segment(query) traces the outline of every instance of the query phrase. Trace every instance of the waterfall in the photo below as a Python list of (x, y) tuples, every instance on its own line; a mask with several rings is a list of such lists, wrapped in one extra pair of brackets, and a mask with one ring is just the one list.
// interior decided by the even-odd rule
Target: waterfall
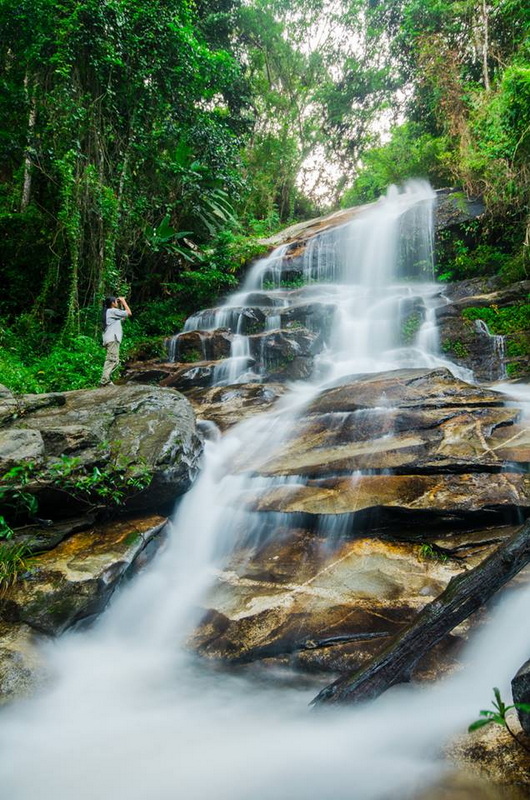
[(491, 344), (491, 369), (490, 380), (501, 380), (506, 377), (505, 356), (505, 341), (504, 336), (500, 335), (491, 334), (487, 325), (482, 319), (476, 319), (475, 324), (476, 328), (482, 335), (486, 336)]
[[(242, 422), (218, 441), (206, 443), (204, 466), (197, 483), (181, 502), (173, 522), (173, 534), (149, 568), (116, 595), (108, 612), (88, 631), (71, 633), (44, 647), (49, 683), (34, 697), (3, 710), (0, 728), (0, 784), (8, 800), (123, 800), (283, 800), (378, 800), (410, 797), (444, 770), (440, 752), (447, 739), (464, 729), (488, 700), (493, 684), (505, 687), (527, 655), (528, 645), (520, 624), (530, 598), (528, 589), (498, 611), (499, 618), (477, 637), (464, 670), (434, 688), (397, 687), (372, 705), (320, 714), (306, 710), (315, 688), (298, 684), (287, 671), (281, 675), (255, 667), (226, 674), (187, 651), (186, 640), (201, 614), (201, 599), (235, 547), (251, 548), (271, 533), (260, 515), (248, 511), (243, 499), (247, 491), (279, 482), (304, 483), (302, 478), (256, 478), (252, 467), (264, 463), (278, 443), (287, 441), (301, 410), (326, 385), (347, 375), (401, 367), (449, 364), (438, 353), (433, 310), (442, 301), (432, 277), (432, 228), (429, 222), (433, 193), (425, 183), (416, 182), (400, 193), (394, 189), (361, 217), (310, 248), (311, 264), (302, 270), (314, 280), (336, 280), (287, 299), (281, 287), (285, 249), (255, 266), (242, 293), (259, 290), (271, 280), (278, 300), (268, 307), (275, 322), (285, 309), (308, 299), (332, 303), (335, 310), (327, 344), (312, 383), (296, 385), (270, 413)], [(189, 321), (189, 330), (225, 326), (241, 337), (242, 294), (220, 312), (203, 312)], [(247, 359), (244, 342), (238, 341), (233, 358)], [(498, 647), (499, 627), (511, 647)], [(404, 321), (415, 320), (404, 337)], [(329, 253), (338, 253), (332, 267)]]

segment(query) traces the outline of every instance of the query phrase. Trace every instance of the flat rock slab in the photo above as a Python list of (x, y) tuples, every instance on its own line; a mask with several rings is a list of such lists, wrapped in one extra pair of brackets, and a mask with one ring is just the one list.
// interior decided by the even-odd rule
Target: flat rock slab
[(256, 554), (240, 554), (219, 574), (217, 584), (204, 603), (208, 611), (191, 644), (206, 656), (243, 662), (263, 659), (289, 657), (305, 668), (339, 671), (364, 663), (430, 600), (441, 592), (452, 577), (468, 567), (466, 561), (423, 559), (419, 545), (382, 542), (372, 539), (361, 539), (344, 543), (333, 552), (326, 541), (299, 529), (283, 539), (272, 542)]
[(379, 470), (396, 469), (419, 470), (460, 469), (464, 467), (476, 470), (498, 469), (508, 462), (527, 464), (530, 459), (530, 432), (526, 427), (515, 424), (520, 414), (519, 409), (494, 407), (460, 408), (446, 409), (408, 409), (388, 411), (377, 409), (309, 415), (296, 423), (288, 441), (282, 444), (265, 460), (257, 464), (255, 454), (242, 455), (237, 462), (240, 471), (256, 471), (263, 475), (297, 475), (322, 476), (359, 470)]
[(354, 377), (342, 380), (341, 385), (325, 390), (308, 406), (307, 413), (348, 412), (369, 408), (403, 409), (408, 408), (434, 408), (438, 409), (459, 406), (502, 406), (505, 401), (504, 395), (477, 387), (455, 378), (448, 369), (441, 368), (436, 370), (420, 369), (406, 369)]
[(243, 499), (243, 503), (249, 510), (316, 515), (354, 514), (369, 509), (400, 509), (414, 512), (447, 513), (455, 514), (479, 512), (487, 509), (514, 508), (530, 508), (530, 475), (516, 472), (505, 472), (494, 475), (483, 473), (426, 475), (362, 475), (351, 478), (333, 478), (309, 481), (298, 485), (291, 483), (254, 492), (248, 490)]
[(57, 635), (80, 620), (89, 619), (103, 610), (113, 592), (149, 542), (162, 533), (166, 521), (163, 517), (153, 516), (126, 520), (94, 526), (65, 540), (52, 550), (41, 554), (32, 561), (25, 576), (7, 591), (0, 604), (0, 616), (7, 622), (24, 623), (37, 631), (47, 634)]

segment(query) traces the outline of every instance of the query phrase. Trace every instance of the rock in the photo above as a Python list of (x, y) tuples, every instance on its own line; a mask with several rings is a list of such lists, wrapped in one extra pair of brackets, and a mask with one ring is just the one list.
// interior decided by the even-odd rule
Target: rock
[(45, 451), (43, 437), (39, 431), (14, 428), (4, 430), (0, 430), (0, 473), (5, 473), (13, 467), (30, 461), (39, 466), (43, 463)]
[(478, 469), (500, 468), (504, 461), (527, 463), (530, 456), (530, 433), (526, 427), (514, 424), (519, 414), (518, 409), (480, 408), (469, 408), (396, 410), (383, 415), (377, 410), (309, 415), (296, 423), (288, 441), (283, 443), (264, 460), (263, 455), (257, 464), (256, 454), (244, 455), (238, 459), (239, 470), (258, 470), (261, 475), (293, 475), (324, 476), (359, 470), (405, 469), (409, 471), (471, 468)]
[[(527, 797), (530, 786), (530, 774), (528, 768), (528, 753), (514, 741), (506, 729), (499, 725), (492, 724), (466, 735), (451, 743), (448, 754), (450, 760), (474, 774), (503, 788), (503, 797), (511, 798), (511, 790), (524, 789)], [(521, 734), (516, 715), (509, 712), (509, 725), (519, 736)], [(488, 698), (484, 698), (484, 704), (487, 708)], [(513, 797), (521, 797), (516, 793)], [(528, 747), (528, 740), (524, 740)]]
[[(511, 683), (512, 693), (514, 703), (530, 705), (530, 659), (521, 666)], [(530, 712), (519, 709), (517, 712), (522, 729), (528, 735), (530, 735)]]
[(41, 553), (52, 549), (65, 539), (76, 533), (87, 529), (94, 525), (96, 518), (96, 512), (80, 517), (66, 520), (62, 522), (51, 524), (37, 523), (16, 528), (13, 538), (13, 542), (17, 545), (24, 545), (30, 553)]
[(153, 517), (132, 519), (94, 526), (65, 540), (52, 550), (42, 554), (34, 560), (25, 576), (17, 581), (5, 594), (0, 604), (0, 613), (4, 621), (27, 624), (36, 631), (51, 635), (57, 635), (81, 620), (88, 620), (102, 611), (121, 580), (127, 575), (136, 559), (150, 541), (162, 534), (166, 521), (163, 517)]
[(244, 335), (248, 335), (264, 330), (265, 328), (268, 309), (257, 306), (244, 305), (240, 306), (233, 305), (201, 310), (186, 321), (188, 331), (198, 331), (202, 333), (219, 329), (226, 329), (233, 333), (240, 333)]
[(480, 197), (467, 197), (463, 192), (450, 188), (436, 190), (437, 201), (435, 211), (435, 227), (437, 231), (455, 227), (480, 217), (485, 213), (485, 207), (484, 203)]
[[(354, 478), (333, 478), (308, 481), (305, 485), (291, 483), (255, 492), (249, 491), (243, 499), (244, 506), (250, 510), (257, 511), (321, 515), (357, 514), (371, 510), (395, 510), (439, 514), (465, 515), (492, 510), (530, 509), (530, 475), (514, 472), (504, 472), (492, 478), (488, 473), (425, 475), (364, 475)], [(384, 519), (391, 519), (392, 515), (387, 514)]]
[(24, 624), (12, 625), (0, 623), (0, 703), (4, 703), (27, 695), (39, 685), (45, 678), (45, 672), (37, 646), (42, 639), (28, 626)]
[[(473, 370), (476, 378), (483, 381), (495, 380), (503, 377), (506, 369), (513, 365), (518, 365), (515, 371), (519, 378), (529, 373), (528, 356), (530, 349), (530, 335), (527, 329), (509, 330), (504, 338), (504, 346), (501, 337), (491, 335), (483, 321), (466, 318), (465, 313), (468, 308), (485, 309), (491, 314), (526, 303), (530, 292), (530, 281), (522, 281), (508, 287), (498, 288), (496, 280), (475, 279), (448, 286), (447, 294), (453, 302), (437, 309), (436, 315), (440, 331), (441, 348), (458, 364)], [(523, 355), (513, 355), (519, 352)]]
[[(208, 610), (191, 643), (205, 656), (241, 661), (289, 657), (290, 665), (314, 670), (339, 671), (361, 666), (431, 598), (436, 596), (464, 566), (456, 561), (421, 560), (417, 546), (386, 543), (369, 539), (346, 542), (333, 552), (325, 541), (308, 532), (296, 530), (268, 542), (257, 554), (239, 553), (218, 577), (218, 582), (204, 603)], [(455, 636), (448, 640), (454, 645), (459, 638)]]
[(186, 331), (178, 334), (166, 341), (170, 362), (190, 363), (206, 361), (217, 361), (230, 355), (232, 336), (228, 329), (219, 329), (212, 331)]
[(199, 418), (211, 421), (224, 431), (246, 418), (268, 410), (282, 397), (286, 390), (284, 386), (277, 383), (257, 384), (239, 384), (208, 389), (196, 389), (189, 392), (187, 396)]
[(255, 362), (254, 369), (263, 380), (272, 381), (309, 379), (313, 369), (313, 358), (319, 337), (305, 328), (301, 327), (289, 330), (276, 330), (249, 336), (249, 346), (251, 355)]
[[(232, 470), (249, 475), (243, 504), (252, 511), (312, 515), (358, 515), (358, 525), (377, 514), (378, 524), (387, 527), (398, 514), (418, 515), (422, 518), (448, 514), (460, 516), (498, 512), (513, 515), (530, 508), (530, 478), (525, 470), (530, 458), (530, 432), (527, 426), (519, 423), (520, 409), (504, 406), (504, 396), (457, 380), (446, 369), (426, 370), (404, 370), (358, 377), (326, 390), (306, 406), (303, 414), (291, 427), (288, 439), (276, 443), (273, 436), (267, 446), (238, 453), (232, 463)], [(267, 485), (260, 475), (272, 479)], [(280, 481), (281, 476), (290, 476), (290, 480)]]
[(505, 403), (503, 395), (477, 387), (455, 378), (448, 369), (440, 368), (435, 370), (423, 369), (404, 369), (343, 379), (339, 385), (323, 391), (314, 402), (309, 405), (307, 413), (348, 412), (369, 408), (435, 408), (469, 406), (501, 406)]
[(211, 385), (215, 378), (215, 374), (216, 368), (220, 367), (223, 361), (216, 361), (212, 362), (200, 362), (193, 364), (185, 365), (180, 364), (168, 374), (159, 382), (161, 386), (175, 388), (182, 392), (198, 387), (207, 387)]
[(310, 331), (319, 334), (325, 342), (328, 339), (336, 309), (335, 303), (317, 302), (295, 304), (280, 311), (280, 328), (285, 329), (298, 325), (305, 327)]
[[(59, 457), (66, 456), (74, 460), (73, 475), (85, 475), (97, 468), (105, 474), (110, 489), (117, 480), (129, 508), (141, 507), (145, 509), (162, 508), (188, 489), (197, 473), (202, 444), (196, 432), (193, 410), (186, 399), (173, 390), (132, 385), (128, 386), (113, 386), (97, 390), (81, 390), (50, 397), (45, 394), (37, 404), (31, 395), (20, 398), (24, 413), (1, 430), (0, 451), (0, 474), (16, 463), (33, 463), (34, 469), (25, 491), (36, 496), (39, 502), (39, 515), (72, 516), (105, 499), (101, 492), (100, 499), (76, 491), (72, 483), (57, 475), (57, 465), (61, 464)], [(140, 473), (150, 482), (141, 492), (130, 482)], [(104, 476), (101, 480), (103, 490), (105, 482)]]

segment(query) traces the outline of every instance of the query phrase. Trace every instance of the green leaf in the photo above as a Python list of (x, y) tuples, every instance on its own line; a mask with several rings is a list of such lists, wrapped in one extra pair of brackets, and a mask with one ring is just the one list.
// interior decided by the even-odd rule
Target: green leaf
[(468, 732), (472, 732), (481, 728), (493, 722), (493, 720), (491, 719), (482, 719), (476, 721), (468, 726)]

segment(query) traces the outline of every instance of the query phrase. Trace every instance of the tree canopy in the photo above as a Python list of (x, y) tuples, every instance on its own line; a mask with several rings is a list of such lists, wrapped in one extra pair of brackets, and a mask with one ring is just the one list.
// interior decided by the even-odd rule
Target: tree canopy
[(289, 0), (0, 0), (0, 270), (5, 290), (0, 298), (0, 315), (7, 327), (24, 315), (51, 333), (65, 335), (87, 332), (86, 323), (105, 292), (129, 291), (137, 304), (177, 296), (183, 312), (228, 290), (235, 282), (238, 269), (257, 250), (247, 239), (340, 203), (347, 205), (374, 199), (390, 183), (422, 174), (439, 187), (451, 183), (483, 196), (496, 221), (491, 236), (524, 265), (530, 237), (527, 201), (530, 179), (530, 10), (524, 0)]

